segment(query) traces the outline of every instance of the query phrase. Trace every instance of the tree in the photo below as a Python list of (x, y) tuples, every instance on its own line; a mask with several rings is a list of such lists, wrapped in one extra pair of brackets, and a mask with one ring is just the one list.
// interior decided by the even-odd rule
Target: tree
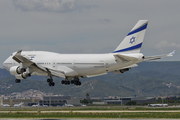
[(89, 93), (88, 94), (87, 92), (86, 97), (89, 97)]
[(93, 101), (91, 100), (84, 99), (79, 101), (81, 102), (79, 103), (86, 104), (93, 103)]
[(89, 99), (89, 93), (86, 94), (86, 99)]
[(80, 101), (82, 104), (88, 104), (90, 102), (86, 99), (84, 99)]
[(130, 101), (125, 104), (127, 105), (136, 105), (136, 101)]

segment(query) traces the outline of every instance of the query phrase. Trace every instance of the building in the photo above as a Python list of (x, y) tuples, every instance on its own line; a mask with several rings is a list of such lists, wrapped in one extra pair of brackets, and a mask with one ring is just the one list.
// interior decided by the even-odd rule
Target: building
[(122, 98), (116, 98), (118, 97), (115, 98), (105, 99), (101, 102), (93, 102), (93, 104), (101, 105), (104, 104), (121, 104), (121, 101), (122, 101), (122, 104), (125, 104), (130, 101), (136, 101), (134, 102), (142, 104), (145, 103), (152, 103), (156, 102), (156, 98), (152, 97), (133, 97), (135, 98), (127, 97), (123, 97), (122, 100), (120, 99)]
[(72, 96), (51, 96), (49, 97), (43, 97), (43, 100), (40, 100), (39, 103), (40, 106), (46, 105), (49, 106), (62, 106), (66, 104), (71, 104), (77, 106), (75, 105), (80, 105), (80, 99), (76, 98)]
[(49, 106), (62, 106), (66, 104), (71, 104), (77, 106), (75, 105), (80, 105), (80, 99), (76, 98), (72, 96), (51, 96), (49, 97), (43, 97), (43, 101), (42, 99), (32, 99), (34, 98), (26, 99), (11, 99), (13, 98), (4, 99), (0, 100), (1, 103), (5, 104), (9, 104), (11, 108), (12, 107), (13, 107), (14, 104), (19, 104), (20, 102), (24, 102), (24, 106), (27, 106), (38, 105), (38, 102), (40, 106), (46, 105)]
[(156, 98), (154, 97), (135, 97), (130, 99), (132, 100), (130, 101), (136, 101), (134, 102), (142, 104), (145, 103), (152, 103), (156, 102)]
[(11, 108), (12, 107), (13, 107), (14, 104), (20, 104), (18, 103), (23, 102), (24, 104), (24, 106), (28, 106), (28, 103), (33, 102), (37, 102), (40, 100), (36, 99), (31, 99), (33, 98), (27, 99), (13, 99), (9, 98), (7, 99), (1, 99), (0, 102), (1, 100), (3, 104), (9, 104)]

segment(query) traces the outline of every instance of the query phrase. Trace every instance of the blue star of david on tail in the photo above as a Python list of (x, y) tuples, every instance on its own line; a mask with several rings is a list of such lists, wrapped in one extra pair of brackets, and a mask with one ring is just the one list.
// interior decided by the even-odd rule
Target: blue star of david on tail
[(129, 43), (133, 44), (134, 41), (135, 43), (135, 37), (131, 36), (133, 37), (131, 38)]

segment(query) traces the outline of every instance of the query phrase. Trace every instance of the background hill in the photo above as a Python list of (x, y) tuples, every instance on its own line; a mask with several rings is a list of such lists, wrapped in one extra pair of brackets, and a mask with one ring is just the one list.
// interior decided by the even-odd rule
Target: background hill
[(36, 89), (47, 93), (51, 92), (55, 94), (71, 95), (76, 96), (82, 96), (84, 97), (88, 92), (92, 98), (92, 96), (99, 96), (101, 96), (99, 97), (108, 96), (120, 96), (121, 94), (121, 85), (123, 86), (122, 91), (124, 96), (159, 96), (174, 95), (178, 95), (180, 92), (179, 93), (180, 87), (180, 73), (179, 75), (180, 62), (178, 61), (176, 62), (145, 62), (138, 64), (140, 66), (130, 69), (131, 70), (122, 74), (115, 74), (111, 72), (106, 75), (85, 79), (81, 79), (82, 83), (82, 85), (81, 86), (69, 85), (62, 85), (61, 82), (62, 78), (54, 78), (55, 84), (57, 84), (53, 87), (48, 86), (48, 84), (45, 77), (36, 77), (38, 76), (33, 77), (23, 80), (18, 84), (14, 82), (15, 78), (15, 77), (10, 75), (9, 72), (4, 69), (0, 69), (0, 94), (9, 94), (15, 92), (21, 92), (25, 90), (32, 89)]

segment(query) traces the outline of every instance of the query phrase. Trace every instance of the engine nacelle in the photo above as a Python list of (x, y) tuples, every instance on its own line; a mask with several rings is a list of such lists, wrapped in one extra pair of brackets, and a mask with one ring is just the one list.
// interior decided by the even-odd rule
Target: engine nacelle
[(21, 74), (22, 78), (27, 79), (25, 78), (32, 76), (30, 75), (32, 74), (25, 72)]
[(20, 80), (25, 78), (22, 78), (21, 74), (17, 74), (19, 75), (15, 75), (16, 79), (20, 79)]
[(15, 75), (16, 79), (26, 79), (26, 78), (31, 76), (31, 74), (29, 73), (25, 73), (27, 72), (21, 74)]
[(123, 73), (130, 70), (128, 69), (130, 68), (124, 68), (126, 69), (122, 69), (113, 71), (115, 74), (119, 74)]
[(12, 75), (16, 75), (21, 74), (26, 71), (26, 69), (19, 66), (14, 66), (10, 68), (10, 72)]

